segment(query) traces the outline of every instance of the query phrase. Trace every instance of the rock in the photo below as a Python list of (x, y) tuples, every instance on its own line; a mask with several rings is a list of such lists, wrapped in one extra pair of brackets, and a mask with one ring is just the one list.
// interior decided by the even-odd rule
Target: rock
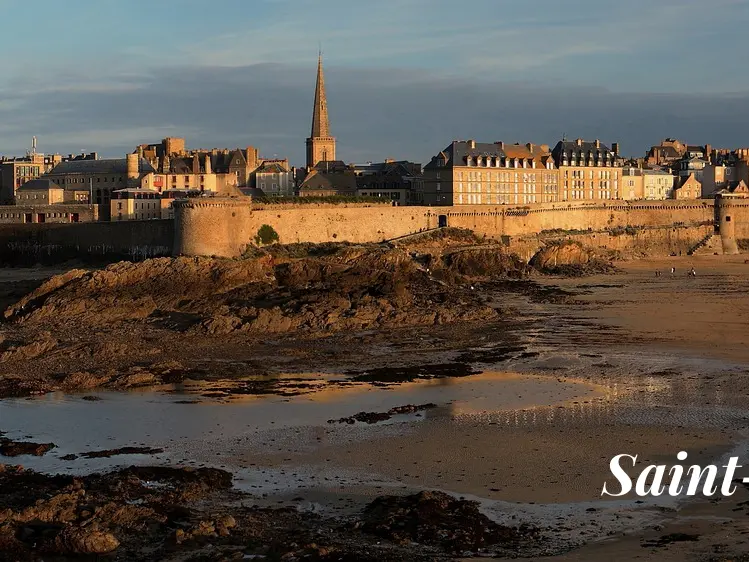
[(95, 528), (86, 528), (66, 527), (58, 536), (55, 541), (55, 546), (59, 553), (82, 554), (104, 554), (109, 553), (115, 550), (119, 547), (120, 543), (111, 533), (100, 531)]
[(391, 496), (378, 497), (366, 507), (363, 513), (363, 522), (360, 527), (364, 531), (403, 544), (414, 542), (421, 544), (439, 546), (452, 553), (474, 552), (492, 546), (513, 547), (521, 541), (535, 536), (536, 530), (528, 528), (515, 528), (499, 525), (491, 520), (479, 511), (477, 502), (458, 500), (445, 493), (425, 491), (418, 494), (403, 497)]
[(21, 441), (15, 441), (4, 437), (0, 437), (0, 455), (8, 457), (13, 457), (25, 455), (38, 456), (43, 456), (50, 450), (57, 446), (53, 443), (37, 443)]

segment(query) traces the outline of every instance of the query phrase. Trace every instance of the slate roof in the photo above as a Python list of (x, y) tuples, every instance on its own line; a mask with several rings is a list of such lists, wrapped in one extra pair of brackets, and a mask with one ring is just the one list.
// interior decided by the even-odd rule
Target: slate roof
[(594, 160), (598, 160), (599, 156), (611, 163), (615, 162), (615, 157), (609, 147), (602, 142), (597, 148), (595, 142), (583, 141), (579, 144), (574, 140), (570, 141), (564, 140), (558, 142), (552, 151), (552, 153), (555, 163), (559, 166), (564, 159), (562, 155), (567, 154), (567, 161), (575, 160), (579, 162), (581, 160), (589, 161), (592, 154)]
[[(53, 176), (64, 175), (84, 174), (88, 175), (93, 174), (127, 174), (127, 161), (125, 157), (121, 159), (81, 160), (63, 162), (54, 167), (47, 175)], [(151, 165), (146, 159), (141, 158), (140, 163), (140, 173), (156, 172)]]
[(278, 162), (265, 162), (257, 169), (256, 173), (274, 173), (279, 174), (284, 173), (288, 173), (288, 170), (282, 165)]
[(58, 189), (62, 190), (63, 188), (53, 181), (48, 179), (35, 179), (25, 183), (19, 187), (16, 191), (48, 191), (52, 189)]
[[(435, 157), (424, 168), (425, 170), (434, 169), (441, 167), (464, 166), (468, 157), (476, 158), (477, 156), (503, 158), (507, 156), (498, 143), (482, 143), (467, 141), (454, 141)], [(438, 166), (439, 159), (445, 161), (444, 166)]]

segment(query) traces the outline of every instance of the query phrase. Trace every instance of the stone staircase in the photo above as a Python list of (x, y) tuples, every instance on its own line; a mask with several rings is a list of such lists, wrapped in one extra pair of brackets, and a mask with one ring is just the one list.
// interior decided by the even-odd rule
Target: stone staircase
[(691, 248), (687, 253), (689, 255), (712, 255), (716, 254), (723, 255), (723, 248), (721, 236), (718, 234), (712, 234), (706, 236)]

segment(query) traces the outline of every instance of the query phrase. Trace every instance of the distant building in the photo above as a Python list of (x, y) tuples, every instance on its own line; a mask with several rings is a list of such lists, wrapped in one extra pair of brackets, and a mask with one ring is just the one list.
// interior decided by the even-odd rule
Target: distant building
[(423, 203), (422, 178), (422, 169), (421, 164), (404, 161), (385, 160), (385, 162), (375, 163), (369, 163), (362, 165), (351, 165), (356, 177), (357, 195), (364, 197), (374, 197), (391, 200), (397, 205), (414, 205)]
[(622, 180), (621, 184), (622, 198), (626, 200), (638, 200), (644, 198), (644, 170), (638, 167), (624, 167), (622, 170)]
[(254, 171), (254, 185), (266, 195), (272, 197), (291, 197), (295, 195), (296, 188), (295, 183), (295, 171), (289, 168), (287, 160), (266, 160)]
[(685, 156), (671, 165), (678, 179), (676, 184), (681, 184), (688, 178), (693, 175), (697, 181), (702, 182), (705, 168), (709, 165), (709, 162), (702, 157), (692, 156), (685, 154)]
[(42, 176), (62, 161), (92, 156), (88, 155), (62, 157), (61, 155), (46, 155), (30, 151), (26, 156), (8, 158), (3, 156), (0, 160), (0, 204), (9, 204), (14, 201), (16, 190), (25, 183)]
[(112, 221), (135, 220), (148, 220), (173, 218), (172, 202), (177, 198), (185, 198), (191, 196), (200, 196), (199, 192), (184, 190), (167, 190), (160, 192), (153, 189), (137, 188), (128, 188), (113, 192), (112, 199), (110, 203), (110, 215)]
[(299, 187), (299, 196), (304, 197), (353, 196), (357, 195), (357, 178), (353, 169), (341, 161), (319, 162), (309, 171)]
[(713, 155), (713, 148), (709, 145), (701, 146), (693, 145), (689, 145), (673, 138), (666, 138), (658, 145), (652, 146), (646, 154), (646, 164), (651, 167), (654, 166), (670, 166), (682, 158), (697, 158), (712, 161)]
[(696, 178), (695, 174), (690, 174), (688, 177), (683, 179), (683, 181), (679, 181), (673, 191), (673, 199), (697, 199), (701, 197), (702, 193), (702, 186), (700, 181)]
[(559, 201), (601, 201), (623, 199), (625, 198), (620, 185), (621, 177), (620, 160), (618, 156), (618, 143), (613, 143), (611, 149), (598, 140), (590, 142), (579, 139), (573, 141), (561, 140), (552, 151), (554, 162), (559, 171)]
[(43, 177), (64, 188), (65, 192), (65, 202), (91, 203), (105, 206), (108, 210), (113, 191), (133, 187), (139, 187), (142, 178), (156, 170), (144, 159), (135, 154), (129, 154), (126, 158), (118, 159), (86, 160), (74, 160), (60, 163)]
[(643, 169), (643, 198), (647, 200), (663, 200), (673, 198), (673, 193), (675, 178), (670, 172), (662, 169)]
[(437, 155), (423, 169), (423, 204), (428, 205), (514, 205), (558, 201), (557, 184), (558, 180), (556, 167), (547, 146), (530, 144), (480, 143), (470, 141), (454, 141)]
[(23, 184), (16, 190), (15, 205), (48, 205), (61, 204), (65, 202), (65, 190), (54, 182), (48, 179), (34, 179)]
[(716, 193), (720, 192), (729, 188), (731, 184), (738, 183), (738, 171), (735, 165), (721, 164), (707, 164), (702, 171), (702, 192), (701, 196), (704, 198), (714, 198)]

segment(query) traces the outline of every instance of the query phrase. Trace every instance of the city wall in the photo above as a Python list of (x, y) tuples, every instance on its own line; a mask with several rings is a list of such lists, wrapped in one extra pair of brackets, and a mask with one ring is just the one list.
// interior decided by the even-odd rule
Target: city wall
[[(319, 207), (278, 207), (271, 209), (255, 209), (246, 200), (208, 200), (175, 202), (175, 254), (196, 255), (238, 256), (248, 244), (262, 242), (259, 237), (261, 227), (267, 224), (277, 236), (280, 243), (345, 241), (357, 243), (385, 241), (445, 225), (473, 230), (478, 236), (511, 241), (519, 247), (520, 240), (532, 236), (587, 236), (585, 242), (593, 246), (625, 250), (624, 246), (658, 247), (665, 251), (685, 251), (713, 231), (715, 212), (713, 201), (703, 200), (684, 202), (670, 201), (589, 205), (547, 204), (516, 208), (479, 206), (443, 207), (368, 207), (343, 205)], [(634, 236), (609, 234), (635, 226), (639, 230)], [(746, 221), (740, 228), (749, 231), (749, 210), (740, 220)]]
[(69, 260), (79, 260), (91, 262), (109, 262), (119, 260), (138, 260), (155, 257), (171, 255), (174, 247), (174, 224), (172, 220), (145, 220), (141, 221), (106, 222), (95, 222), (68, 224), (50, 223), (22, 224), (0, 224), (0, 265), (25, 265), (59, 263)]
[[(395, 207), (384, 205), (341, 204), (335, 205), (275, 205), (271, 207), (254, 207), (248, 199), (234, 198), (175, 201), (175, 220), (163, 220), (79, 223), (73, 224), (0, 224), (0, 264), (57, 263), (70, 259), (98, 260), (137, 259), (169, 255), (239, 256), (248, 245), (277, 241), (281, 243), (310, 242), (380, 242), (444, 226), (471, 229), (479, 235), (504, 241), (512, 251), (527, 258), (550, 239), (568, 238), (578, 240), (588, 246), (634, 254), (660, 255), (675, 252), (685, 253), (700, 241), (714, 233), (717, 219), (726, 254), (749, 248), (749, 201), (732, 199), (715, 202), (706, 200), (683, 202), (674, 201), (589, 205), (548, 204), (514, 208), (479, 206), (447, 207)], [(261, 231), (273, 233), (272, 239), (262, 239)]]

